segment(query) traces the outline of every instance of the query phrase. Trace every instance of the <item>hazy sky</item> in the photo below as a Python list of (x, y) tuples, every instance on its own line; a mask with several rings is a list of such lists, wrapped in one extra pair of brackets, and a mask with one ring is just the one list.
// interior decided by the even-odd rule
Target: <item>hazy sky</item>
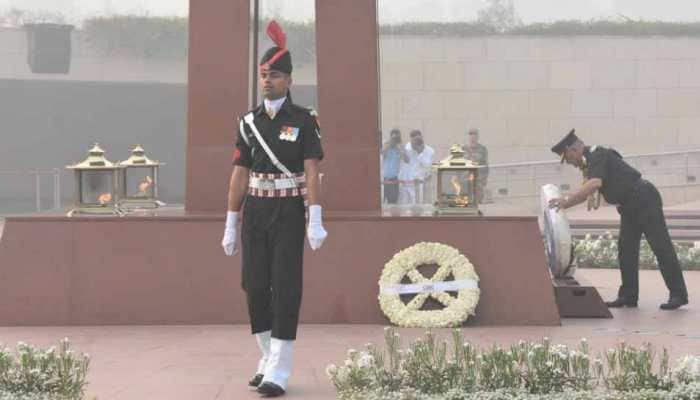
[[(640, 18), (652, 20), (683, 21), (700, 21), (700, 0), (514, 0), (516, 8), (524, 22), (550, 21), (560, 19), (585, 19), (612, 17), (621, 14), (635, 19)], [(173, 15), (184, 16), (188, 14), (189, 0), (0, 0), (0, 13), (12, 7), (37, 11), (61, 12), (72, 22), (77, 22), (87, 16), (119, 14), (128, 14)], [(466, 21), (475, 19), (478, 10), (484, 6), (484, 0), (378, 0), (379, 14), (380, 21), (393, 23), (410, 20), (453, 21)], [(284, 16), (297, 20), (312, 20), (314, 0), (261, 0), (261, 7), (264, 13), (269, 15)]]

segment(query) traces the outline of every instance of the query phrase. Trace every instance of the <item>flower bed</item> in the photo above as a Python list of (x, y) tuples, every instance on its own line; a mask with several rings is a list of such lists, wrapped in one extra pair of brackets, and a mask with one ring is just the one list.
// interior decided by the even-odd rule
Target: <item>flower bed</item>
[(391, 328), (385, 328), (386, 350), (381, 350), (369, 343), (362, 351), (349, 350), (347, 358), (341, 366), (329, 365), (326, 371), (341, 400), (393, 399), (400, 400), (442, 400), (477, 399), (481, 400), (538, 399), (616, 399), (700, 399), (700, 357), (686, 356), (670, 369), (668, 354), (664, 349), (658, 357), (649, 344), (636, 349), (623, 343), (597, 356), (591, 355), (587, 341), (583, 338), (576, 349), (552, 344), (546, 338), (537, 343), (521, 341), (507, 348), (495, 346), (489, 349), (479, 349), (464, 341), (460, 329), (453, 330), (451, 343), (440, 341), (429, 331), (423, 338), (411, 343), (407, 349), (401, 349), (400, 336)]
[(62, 339), (59, 344), (58, 348), (40, 349), (22, 342), (18, 343), (15, 356), (8, 348), (0, 346), (0, 400), (79, 400), (83, 398), (85, 389), (87, 384), (86, 377), (89, 364), (89, 356), (85, 354), (78, 355), (71, 350), (68, 339)]
[[(584, 239), (575, 241), (575, 246), (574, 253), (579, 266), (590, 268), (617, 268), (618, 264), (617, 256), (618, 252), (618, 242), (613, 237), (609, 231), (605, 235), (601, 235), (595, 238), (588, 233)], [(700, 242), (696, 242), (691, 244), (674, 243), (681, 267), (687, 270), (696, 270), (700, 269)], [(646, 240), (642, 240), (640, 248), (640, 268), (647, 269), (653, 269), (658, 268), (658, 264), (649, 244)]]

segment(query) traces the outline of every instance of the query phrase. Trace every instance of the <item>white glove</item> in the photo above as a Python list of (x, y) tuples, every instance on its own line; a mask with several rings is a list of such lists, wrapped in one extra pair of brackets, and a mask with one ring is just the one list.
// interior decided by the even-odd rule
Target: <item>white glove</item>
[(322, 207), (319, 205), (311, 205), (308, 207), (309, 213), (309, 221), (307, 229), (307, 235), (310, 246), (312, 250), (317, 250), (322, 246), (323, 242), (327, 236), (327, 232), (322, 225)]
[(237, 253), (238, 250), (236, 246), (236, 229), (238, 218), (239, 213), (237, 212), (228, 211), (226, 221), (224, 236), (221, 243), (225, 253), (227, 256), (231, 256)]

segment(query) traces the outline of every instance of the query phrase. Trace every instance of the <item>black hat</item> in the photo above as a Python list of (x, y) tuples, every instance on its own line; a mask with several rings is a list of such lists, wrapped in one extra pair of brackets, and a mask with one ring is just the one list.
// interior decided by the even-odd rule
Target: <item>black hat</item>
[(571, 129), (571, 131), (555, 145), (551, 149), (551, 151), (561, 156), (563, 163), (566, 149), (580, 139), (575, 135), (575, 129)]
[(289, 51), (286, 47), (286, 36), (277, 22), (273, 20), (268, 24), (267, 33), (270, 38), (276, 45), (267, 50), (260, 60), (259, 66), (261, 70), (267, 68), (286, 73), (291, 75), (292, 67), (291, 55)]

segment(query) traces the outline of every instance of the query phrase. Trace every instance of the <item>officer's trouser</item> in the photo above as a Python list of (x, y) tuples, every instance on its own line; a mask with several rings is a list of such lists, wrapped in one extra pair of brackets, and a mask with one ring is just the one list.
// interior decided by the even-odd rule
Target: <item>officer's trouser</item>
[(411, 205), (416, 204), (416, 184), (412, 181), (402, 181), (399, 185), (399, 196), (398, 200), (399, 204), (406, 205)]
[(242, 276), (242, 283), (247, 295), (248, 310), (253, 334), (270, 330), (273, 338), (288, 340), (295, 340), (302, 296), (302, 270), (305, 229), (305, 212), (303, 199), (299, 197), (267, 198), (248, 196), (243, 209), (243, 219), (241, 232), (243, 265)]
[(653, 184), (645, 180), (640, 180), (633, 192), (623, 206), (618, 207), (621, 217), (621, 223), (618, 244), (618, 258), (621, 272), (622, 284), (618, 291), (619, 296), (634, 300), (638, 300), (639, 288), (639, 274), (638, 270), (641, 235), (644, 234), (657, 259), (662, 276), (671, 296), (687, 299), (688, 294), (676, 252), (669, 235), (663, 212), (661, 196)]

